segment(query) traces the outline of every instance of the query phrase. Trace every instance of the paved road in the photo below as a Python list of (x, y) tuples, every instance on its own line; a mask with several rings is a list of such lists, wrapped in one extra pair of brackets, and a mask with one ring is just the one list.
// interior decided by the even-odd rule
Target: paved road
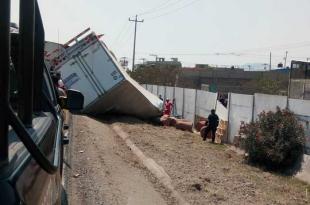
[(167, 204), (165, 194), (163, 189), (156, 185), (148, 175), (146, 170), (139, 164), (136, 158), (119, 137), (114, 133), (109, 124), (102, 123), (96, 120), (83, 116), (73, 116), (73, 132), (67, 152), (65, 174), (65, 181), (69, 204), (109, 204), (114, 205), (118, 204), (123, 205), (163, 205)]

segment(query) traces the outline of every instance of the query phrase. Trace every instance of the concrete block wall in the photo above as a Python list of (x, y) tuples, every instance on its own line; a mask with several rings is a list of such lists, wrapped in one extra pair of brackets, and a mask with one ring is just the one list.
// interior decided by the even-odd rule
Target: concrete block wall
[(142, 85), (148, 90), (157, 96), (161, 94), (163, 98), (175, 99), (175, 114), (193, 122), (196, 120), (195, 116), (199, 116), (207, 118), (211, 111), (211, 109), (215, 109), (221, 120), (228, 121), (228, 134), (227, 138), (229, 143), (234, 143), (234, 137), (238, 134), (241, 122), (249, 123), (257, 119), (259, 114), (263, 111), (275, 111), (277, 107), (283, 109), (288, 108), (294, 112), (301, 125), (304, 127), (307, 141), (306, 144), (307, 153), (310, 153), (310, 100), (289, 99), (285, 96), (270, 95), (264, 94), (245, 95), (243, 94), (229, 93), (227, 109), (217, 100), (218, 94), (205, 91), (175, 87), (169, 87), (153, 85)]

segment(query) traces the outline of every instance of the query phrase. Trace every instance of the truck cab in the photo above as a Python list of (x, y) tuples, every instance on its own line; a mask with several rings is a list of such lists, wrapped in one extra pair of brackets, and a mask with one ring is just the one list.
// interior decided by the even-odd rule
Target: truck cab
[(63, 141), (63, 120), (62, 109), (77, 111), (83, 108), (84, 98), (80, 92), (68, 89), (66, 97), (59, 97), (52, 82), (50, 72), (44, 64), (44, 30), (39, 8), (36, 0), (20, 1), (20, 28), (13, 28), (10, 22), (10, 0), (1, 0), (0, 5), (0, 124), (0, 202), (5, 205), (22, 204), (61, 204), (62, 185)]

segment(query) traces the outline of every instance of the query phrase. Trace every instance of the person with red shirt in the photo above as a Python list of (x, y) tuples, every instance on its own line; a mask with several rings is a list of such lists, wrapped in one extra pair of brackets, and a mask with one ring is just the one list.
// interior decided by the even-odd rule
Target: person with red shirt
[(170, 117), (172, 110), (173, 106), (172, 102), (168, 99), (167, 98), (164, 106), (164, 115), (169, 115)]

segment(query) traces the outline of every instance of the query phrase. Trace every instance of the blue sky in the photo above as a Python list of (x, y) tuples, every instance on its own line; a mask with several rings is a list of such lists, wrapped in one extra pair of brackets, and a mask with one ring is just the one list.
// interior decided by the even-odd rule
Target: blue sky
[[(105, 34), (103, 40), (118, 57), (132, 57), (133, 38), (134, 24), (128, 21), (128, 17), (141, 14), (139, 18), (144, 19), (144, 23), (139, 24), (138, 28), (137, 49), (137, 62), (140, 58), (155, 59), (149, 54), (157, 54), (161, 57), (178, 57), (184, 65), (191, 66), (197, 63), (204, 63), (220, 65), (240, 65), (248, 63), (268, 63), (270, 50), (273, 55), (273, 65), (282, 62), (286, 51), (288, 51), (288, 62), (292, 59), (305, 60), (310, 56), (310, 0), (156, 0), (132, 0), (128, 1), (122, 0), (116, 0), (110, 1), (102, 0), (39, 0), (45, 28), (47, 40), (63, 43), (89, 26), (97, 33)], [(16, 22), (18, 18), (18, 0), (12, 0), (13, 13), (12, 20)]]

